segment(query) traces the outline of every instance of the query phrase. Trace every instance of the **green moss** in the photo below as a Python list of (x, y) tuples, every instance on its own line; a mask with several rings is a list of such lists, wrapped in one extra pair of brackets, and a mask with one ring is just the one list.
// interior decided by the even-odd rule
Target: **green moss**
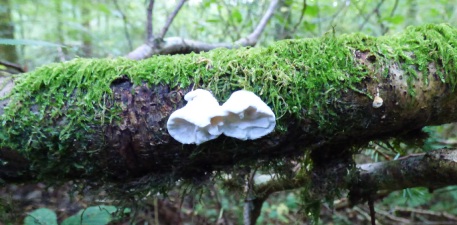
[[(50, 170), (62, 164), (62, 160), (86, 154), (92, 155), (97, 153), (98, 147), (103, 146), (103, 141), (94, 142), (91, 138), (104, 137), (94, 128), (115, 120), (117, 113), (115, 109), (106, 110), (105, 104), (112, 100), (110, 83), (124, 74), (136, 84), (146, 82), (152, 85), (159, 84), (167, 84), (173, 87), (178, 85), (184, 87), (195, 83), (197, 88), (210, 89), (220, 101), (225, 101), (234, 90), (245, 89), (255, 92), (272, 107), (278, 118), (278, 130), (286, 130), (287, 119), (294, 117), (301, 119), (305, 117), (319, 124), (320, 129), (331, 132), (339, 128), (335, 126), (339, 114), (334, 107), (342, 93), (352, 90), (371, 96), (366, 90), (357, 88), (362, 80), (374, 74), (368, 68), (355, 60), (355, 51), (369, 51), (380, 59), (375, 64), (376, 69), (387, 77), (389, 73), (386, 69), (392, 60), (401, 62), (409, 82), (419, 79), (427, 80), (427, 67), (430, 62), (436, 62), (441, 79), (454, 89), (456, 82), (455, 73), (457, 65), (457, 30), (447, 25), (428, 25), (408, 28), (406, 32), (397, 36), (375, 38), (360, 34), (344, 35), (336, 37), (330, 34), (321, 38), (279, 41), (266, 48), (217, 49), (206, 53), (169, 56), (157, 56), (141, 61), (132, 61), (124, 58), (110, 59), (76, 59), (68, 62), (52, 64), (40, 68), (19, 78), (11, 96), (11, 100), (0, 120), (2, 127), (0, 133), (1, 146), (6, 146), (22, 152), (31, 158), (45, 160)], [(74, 166), (63, 170), (81, 170), (89, 174), (93, 163), (69, 163)], [(77, 146), (80, 151), (68, 152), (69, 146)], [(43, 163), (37, 159), (37, 169), (42, 170)], [(422, 72), (423, 76), (419, 78), (416, 69)], [(55, 159), (55, 163), (49, 162), (48, 158)]]
[[(380, 37), (378, 43), (371, 48), (372, 51), (377, 51), (379, 55), (384, 55), (384, 61), (386, 64), (390, 60), (401, 62), (403, 69), (407, 71), (406, 75), (409, 82), (421, 79), (426, 86), (429, 82), (429, 73), (428, 69), (429, 63), (434, 62), (438, 70), (437, 72), (442, 81), (448, 85), (453, 92), (456, 86), (457, 52), (457, 34), (456, 29), (446, 24), (436, 25), (431, 24), (417, 27), (408, 27), (406, 32), (397, 38), (387, 37)], [(418, 77), (417, 71), (422, 72), (422, 77)]]

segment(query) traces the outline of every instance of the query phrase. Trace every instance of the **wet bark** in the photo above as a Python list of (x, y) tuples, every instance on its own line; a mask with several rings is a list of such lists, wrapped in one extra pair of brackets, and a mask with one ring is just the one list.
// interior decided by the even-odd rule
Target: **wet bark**
[[(314, 151), (314, 159), (324, 161), (329, 158), (347, 157), (348, 153), (347, 148), (357, 144), (363, 144), (372, 139), (398, 136), (416, 131), (425, 126), (457, 121), (457, 96), (435, 76), (433, 63), (429, 65), (430, 84), (426, 87), (417, 83), (415, 97), (408, 95), (401, 77), (403, 72), (398, 68), (398, 63), (392, 62), (390, 69), (391, 76), (383, 79), (379, 73), (375, 75), (380, 81), (367, 80), (359, 85), (370, 90), (379, 88), (384, 100), (383, 106), (379, 109), (373, 108), (370, 99), (356, 92), (350, 91), (344, 94), (342, 98), (332, 103), (339, 112), (340, 117), (335, 123), (341, 130), (330, 132), (320, 129), (315, 121), (288, 118), (289, 124), (285, 133), (277, 132), (255, 141), (241, 141), (223, 136), (199, 146), (191, 145), (182, 145), (171, 138), (166, 129), (166, 121), (171, 113), (185, 104), (183, 97), (191, 88), (173, 89), (163, 85), (148, 87), (148, 85), (135, 86), (127, 79), (113, 85), (115, 100), (123, 106), (121, 125), (109, 126), (105, 129), (107, 145), (116, 147), (110, 149), (107, 156), (113, 158), (108, 160), (114, 176), (121, 178), (154, 173), (161, 174), (173, 174), (178, 177), (204, 177), (213, 171), (229, 169), (234, 165), (246, 162), (267, 162), (272, 159), (302, 155), (304, 150)], [(361, 63), (370, 64), (369, 53), (360, 52), (355, 55)]]
[(432, 191), (435, 189), (457, 184), (457, 151), (454, 149), (441, 149), (426, 153), (407, 156), (394, 161), (366, 164), (359, 165), (360, 173), (360, 182), (354, 182), (351, 190), (353, 197), (353, 202), (357, 203), (360, 197), (360, 193), (367, 193), (371, 190), (373, 192), (380, 190), (385, 190), (392, 191), (415, 187), (426, 187)]
[[(107, 105), (120, 104), (122, 109), (120, 122), (94, 128), (104, 132), (93, 134), (92, 140), (104, 140), (104, 151), (97, 156), (98, 160), (93, 162), (101, 165), (114, 181), (148, 176), (172, 175), (176, 178), (203, 178), (217, 170), (229, 170), (232, 166), (242, 163), (266, 163), (273, 159), (303, 155), (304, 150), (315, 151), (316, 159), (337, 158), (348, 154), (345, 148), (357, 144), (361, 144), (372, 139), (398, 135), (417, 130), (427, 125), (433, 125), (456, 121), (457, 117), (457, 95), (449, 91), (448, 87), (433, 75), (433, 64), (429, 64), (431, 80), (427, 90), (418, 86), (415, 99), (406, 93), (396, 73), (400, 73), (396, 62), (391, 62), (391, 78), (381, 78), (378, 73), (379, 82), (367, 80), (359, 85), (367, 87), (379, 87), (385, 105), (378, 109), (373, 108), (370, 99), (356, 92), (349, 91), (338, 101), (333, 103), (340, 114), (339, 120), (334, 122), (343, 129), (331, 133), (319, 129), (318, 124), (314, 121), (288, 118), (289, 124), (286, 132), (276, 132), (265, 137), (254, 141), (242, 141), (221, 136), (215, 140), (199, 145), (183, 145), (171, 138), (166, 129), (167, 119), (172, 112), (185, 105), (183, 97), (191, 88), (171, 88), (165, 85), (134, 85), (128, 78), (116, 80), (112, 85), (114, 96), (113, 102)], [(2, 149), (2, 160), (8, 160), (9, 166), (15, 165), (14, 161), (19, 161), (20, 169), (24, 167), (23, 159), (10, 161), (16, 157), (8, 157), (8, 152), (14, 152), (14, 149)], [(371, 63), (365, 59), (366, 53), (355, 54), (362, 63)], [(3, 179), (14, 181), (19, 175), (2, 176)], [(417, 103), (417, 107), (402, 107)], [(79, 177), (76, 173), (68, 177)], [(28, 174), (21, 170), (20, 174)], [(342, 107), (349, 104), (351, 107)]]
[[(0, 168), (4, 173), (0, 174), (0, 178), (9, 182), (22, 181), (27, 178), (33, 180), (44, 173), (54, 179), (68, 179), (83, 178), (91, 180), (108, 180), (112, 182), (134, 183), (141, 179), (151, 178), (173, 182), (182, 178), (198, 181), (208, 178), (216, 171), (229, 171), (238, 166), (266, 166), (273, 162), (302, 156), (305, 151), (310, 151), (315, 164), (325, 168), (328, 162), (335, 158), (349, 159), (352, 153), (348, 150), (351, 146), (364, 144), (371, 140), (390, 137), (399, 137), (428, 125), (435, 125), (457, 121), (457, 96), (449, 84), (443, 82), (437, 73), (447, 76), (455, 76), (455, 74), (445, 74), (436, 67), (438, 62), (430, 61), (427, 67), (427, 74), (417, 71), (417, 77), (422, 77), (407, 83), (407, 72), (403, 70), (403, 62), (391, 59), (386, 63), (379, 64), (384, 55), (355, 49), (352, 56), (358, 65), (366, 67), (369, 75), (352, 90), (338, 90), (341, 96), (337, 99), (324, 99), (332, 111), (336, 113), (336, 117), (331, 117), (333, 129), (322, 128), (320, 122), (307, 117), (307, 109), (302, 109), (299, 117), (288, 114), (281, 117), (280, 121), (286, 121), (286, 127), (260, 139), (252, 141), (243, 141), (223, 136), (198, 146), (194, 145), (183, 145), (171, 138), (166, 129), (166, 122), (171, 113), (185, 105), (183, 96), (192, 89), (193, 85), (186, 87), (171, 87), (163, 84), (153, 85), (144, 83), (137, 86), (126, 76), (113, 81), (111, 87), (113, 94), (107, 97), (105, 110), (114, 110), (115, 106), (120, 106), (119, 120), (101, 125), (91, 125), (85, 135), (84, 141), (75, 141), (65, 150), (73, 154), (55, 158), (46, 146), (42, 147), (43, 154), (40, 166), (45, 166), (47, 170), (39, 168), (30, 169), (24, 157), (8, 155), (16, 150), (2, 147), (0, 159), (5, 162)], [(83, 168), (83, 172), (77, 169), (64, 170), (64, 173), (55, 174), (55, 170), (66, 164), (71, 164), (85, 159), (87, 165), (95, 165), (92, 169)], [(372, 99), (360, 91), (374, 94), (378, 88), (384, 103), (379, 109), (372, 106)], [(14, 83), (9, 82), (1, 91), (7, 93)], [(57, 126), (65, 121), (65, 117), (53, 122)], [(54, 139), (58, 142), (58, 136), (49, 136)], [(2, 112), (6, 99), (0, 108)], [(23, 138), (27, 138), (29, 133), (25, 133)], [(409, 94), (412, 88), (414, 95)]]

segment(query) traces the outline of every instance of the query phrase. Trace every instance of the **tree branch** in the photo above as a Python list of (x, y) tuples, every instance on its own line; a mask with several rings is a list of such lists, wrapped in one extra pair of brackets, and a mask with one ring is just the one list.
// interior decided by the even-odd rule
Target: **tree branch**
[(159, 38), (163, 38), (167, 32), (172, 22), (178, 13), (179, 11), (187, 0), (181, 0), (178, 4), (174, 11), (170, 14), (166, 22), (166, 23), (162, 29), (161, 33), (160, 34)]
[[(121, 9), (119, 5), (117, 0), (113, 0), (113, 2), (116, 8), (116, 10), (118, 10), (121, 15), (122, 21), (123, 19), (124, 27), (124, 31), (128, 44), (130, 52), (133, 48), (130, 36), (127, 25), (128, 25), (127, 17), (126, 17), (124, 13)], [(152, 31), (152, 26), (151, 28), (151, 33)]]
[(154, 0), (149, 0), (149, 3), (147, 9), (147, 13), (146, 30), (147, 36), (146, 43), (153, 43), (154, 36), (153, 31), (153, 20), (152, 22), (153, 16)]
[(7, 70), (13, 69), (16, 71), (12, 71), (10, 72), (22, 73), (27, 71), (22, 67), (20, 66), (22, 65), (17, 64), (2, 60), (0, 60), (0, 65), (6, 66)]
[[(381, 33), (384, 35), (385, 34), (389, 31), (390, 27), (389, 26), (385, 26), (381, 20), (382, 19), (379, 11), (380, 10), (376, 11), (376, 14), (378, 18), (378, 23), (379, 21), (381, 29)], [(393, 7), (391, 11), (389, 16), (392, 17), (393, 17), (398, 6), (399, 0), (395, 0), (394, 6)]]
[(395, 0), (394, 6), (393, 7), (390, 13), (390, 17), (393, 17), (398, 6), (399, 0)]
[[(453, 185), (457, 185), (457, 149), (441, 149), (426, 153), (407, 156), (391, 161), (386, 162), (370, 163), (356, 166), (360, 172), (359, 176), (353, 177), (347, 174), (347, 170), (340, 166), (315, 169), (311, 172), (314, 175), (308, 176), (298, 175), (291, 179), (282, 180), (274, 179), (254, 187), (256, 198), (251, 201), (259, 203), (257, 208), (261, 208), (263, 202), (272, 194), (276, 192), (284, 191), (302, 188), (305, 186), (310, 187), (306, 190), (316, 199), (324, 199), (326, 194), (335, 189), (349, 189), (350, 200), (352, 205), (363, 203), (370, 200), (371, 195), (378, 191), (389, 192), (415, 187), (426, 187), (432, 190), (439, 188)], [(326, 180), (335, 180), (331, 185), (320, 183)], [(255, 221), (260, 214), (253, 213), (251, 219)], [(373, 217), (374, 210), (370, 207), (370, 214), (373, 222)], [(311, 183), (311, 187), (306, 185)], [(342, 179), (334, 179), (338, 177)]]
[(233, 20), (229, 19), (225, 20), (224, 17), (222, 10), (223, 9), (227, 10), (228, 17), (230, 17), (232, 14), (231, 6), (228, 5), (226, 1), (220, 1), (223, 6), (224, 7), (217, 7), (217, 10), (220, 18), (224, 23), (225, 27), (223, 28), (226, 32), (225, 33), (230, 36), (230, 38), (231, 40), (240, 39), (240, 33), (237, 27), (233, 24)]
[(306, 0), (303, 0), (303, 8), (302, 8), (300, 16), (298, 21), (294, 26), (292, 32), (293, 33), (295, 33), (297, 29), (301, 23), (303, 19), (307, 8), (307, 4)]
[(138, 60), (144, 59), (149, 57), (153, 55), (172, 54), (184, 54), (192, 52), (202, 52), (211, 50), (215, 48), (236, 48), (246, 46), (255, 46), (258, 40), (269, 20), (273, 15), (278, 5), (279, 0), (272, 0), (269, 7), (265, 13), (257, 26), (251, 34), (244, 38), (240, 39), (234, 43), (215, 43), (213, 44), (194, 40), (186, 39), (178, 37), (172, 37), (163, 39), (163, 41), (157, 41), (156, 44), (151, 44), (155, 42), (149, 42), (140, 46), (128, 54), (127, 58)]
[(370, 187), (379, 190), (387, 190), (392, 191), (415, 187), (427, 187), (431, 189), (435, 189), (451, 185), (457, 184), (457, 151), (454, 149), (441, 149), (439, 150), (431, 151), (427, 153), (407, 156), (394, 161), (365, 164), (358, 166), (361, 171), (360, 176), (363, 182), (363, 186), (360, 188), (366, 188)]
[[(360, 175), (344, 182), (337, 182), (339, 188), (353, 187), (350, 190), (352, 194), (363, 193), (372, 193), (378, 191), (395, 191), (407, 188), (420, 187), (426, 187), (432, 190), (453, 185), (457, 185), (457, 149), (438, 149), (440, 150), (431, 151), (427, 153), (412, 155), (400, 158), (396, 160), (385, 162), (372, 163), (357, 165)], [(309, 177), (301, 176), (293, 179), (284, 181), (278, 180), (272, 180), (255, 188), (258, 197), (264, 198), (275, 192), (300, 188), (305, 184), (310, 182)], [(316, 170), (312, 173), (323, 175), (326, 177), (345, 176), (349, 176), (344, 171), (334, 170), (333, 167), (318, 171)], [(358, 198), (352, 198), (353, 203), (362, 203), (367, 196), (357, 196)], [(328, 187), (332, 189), (337, 187)], [(326, 191), (320, 191), (321, 194)]]
[(269, 6), (269, 7), (265, 13), (257, 26), (253, 32), (246, 37), (239, 40), (235, 42), (235, 45), (248, 46), (254, 46), (256, 45), (259, 38), (266, 26), (268, 22), (271, 18), (276, 10), (279, 0), (272, 0)]
[(376, 14), (377, 10), (378, 12), (380, 7), (381, 7), (385, 0), (380, 0), (380, 1), (368, 16), (364, 16), (363, 14), (364, 20), (360, 26), (359, 25), (359, 30), (362, 30), (363, 28), (371, 17), (372, 15)]
[[(352, 164), (346, 161), (334, 163), (332, 159), (351, 158), (349, 147), (364, 144), (371, 140), (398, 136), (399, 132), (410, 132), (426, 126), (457, 121), (457, 103), (457, 96), (452, 87), (457, 73), (452, 64), (442, 65), (442, 54), (435, 54), (433, 46), (439, 45), (442, 52), (454, 60), (456, 51), (453, 38), (457, 30), (447, 25), (429, 25), (408, 29), (406, 33), (390, 38), (359, 36), (279, 41), (266, 48), (230, 50), (223, 49), (214, 52), (188, 55), (155, 57), (139, 63), (124, 59), (79, 59), (47, 66), (25, 75), (15, 90), (7, 109), (0, 118), (0, 150), (4, 153), (15, 151), (23, 153), (24, 158), (31, 160), (30, 171), (33, 177), (56, 176), (60, 179), (82, 178), (99, 180), (102, 173), (105, 181), (128, 183), (161, 178), (171, 182), (182, 179), (204, 179), (218, 171), (225, 171), (238, 166), (257, 166), (262, 169), (272, 169), (272, 161), (278, 159), (282, 162), (294, 159), (305, 152), (312, 155), (314, 170), (308, 177), (294, 179), (285, 184), (281, 183), (255, 188), (256, 192), (268, 194), (275, 191), (299, 187), (308, 181), (314, 184), (314, 197), (328, 192), (328, 187), (347, 187), (347, 170)], [(221, 102), (237, 89), (244, 88), (252, 90), (274, 107), (281, 129), (258, 140), (244, 141), (223, 136), (200, 145), (184, 145), (172, 139), (167, 130), (167, 121), (171, 113), (185, 105), (183, 97), (195, 85), (212, 91)], [(315, 58), (301, 57), (301, 52), (316, 55), (331, 66), (314, 67)], [(377, 88), (384, 101), (382, 107), (374, 108), (372, 96)], [(14, 165), (15, 157), (3, 159), (8, 164), (0, 163), (0, 171), (6, 165)], [(425, 66), (419, 76), (407, 68), (419, 68), (415, 63)], [(427, 39), (414, 42), (409, 38), (428, 34)], [(21, 170), (17, 176), (0, 177), (11, 182), (18, 181)], [(1, 81), (0, 91), (11, 83)], [(396, 62), (399, 50), (405, 59)], [(383, 189), (382, 183), (369, 186)], [(408, 56), (422, 61), (407, 61)], [(336, 77), (321, 77), (332, 72)], [(371, 41), (361, 45), (368, 37)], [(324, 84), (333, 87), (325, 90)], [(304, 77), (313, 81), (303, 82)], [(415, 91), (413, 96), (407, 90)], [(58, 175), (54, 171), (64, 171)]]

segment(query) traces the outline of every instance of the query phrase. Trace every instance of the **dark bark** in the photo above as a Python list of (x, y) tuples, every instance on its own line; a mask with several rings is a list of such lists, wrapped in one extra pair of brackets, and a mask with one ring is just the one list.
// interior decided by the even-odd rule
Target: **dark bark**
[(356, 203), (362, 200), (360, 193), (381, 190), (387, 190), (392, 191), (415, 187), (426, 187), (432, 190), (448, 186), (457, 184), (457, 151), (454, 149), (442, 149), (423, 154), (412, 155), (393, 161), (360, 165), (358, 167), (360, 170), (360, 183), (356, 182), (351, 189), (353, 202)]
[[(269, 182), (259, 185), (255, 188), (256, 196), (253, 202), (257, 203), (255, 209), (259, 213), (253, 213), (251, 218), (254, 222), (259, 217), (262, 204), (271, 194), (281, 191), (305, 188), (310, 198), (309, 201), (318, 201), (330, 195), (334, 191), (340, 189), (349, 189), (349, 204), (354, 205), (369, 202), (378, 191), (382, 191), (383, 196), (390, 192), (413, 187), (424, 187), (428, 188), (432, 191), (436, 189), (457, 184), (457, 149), (441, 149), (426, 153), (413, 155), (386, 162), (382, 162), (357, 165), (357, 172), (348, 174), (348, 165), (343, 162), (333, 162), (325, 167), (320, 167), (314, 168), (311, 176), (296, 175), (293, 179), (281, 180), (270, 180)], [(374, 211), (370, 211), (373, 223)]]
[[(213, 175), (215, 171), (229, 171), (237, 167), (247, 167), (268, 166), (280, 161), (286, 162), (310, 151), (314, 162), (315, 175), (311, 178), (322, 185), (316, 189), (316, 197), (327, 192), (329, 187), (336, 187), (345, 180), (341, 173), (346, 173), (351, 164), (349, 147), (364, 144), (374, 139), (396, 136), (417, 130), (425, 126), (457, 121), (457, 96), (449, 83), (443, 83), (437, 73), (445, 72), (435, 66), (441, 62), (430, 61), (426, 66), (428, 73), (418, 76), (428, 80), (425, 86), (423, 79), (413, 79), (410, 83), (404, 82), (408, 77), (401, 64), (406, 62), (383, 59), (386, 55), (356, 49), (350, 54), (356, 64), (351, 67), (362, 67), (369, 75), (353, 89), (339, 90), (339, 99), (329, 98), (321, 94), (319, 102), (323, 102), (337, 115), (330, 117), (332, 126), (324, 126), (317, 120), (309, 116), (306, 109), (301, 109), (298, 116), (290, 114), (282, 115), (278, 122), (284, 124), (283, 131), (277, 131), (263, 138), (253, 141), (242, 141), (223, 136), (198, 146), (181, 144), (171, 138), (166, 129), (166, 122), (171, 113), (185, 104), (183, 97), (193, 87), (172, 87), (162, 84), (157, 85), (147, 84), (136, 85), (126, 76), (113, 81), (111, 87), (113, 94), (107, 97), (106, 110), (114, 110), (115, 106), (120, 106), (119, 119), (111, 123), (91, 124), (82, 129), (83, 141), (66, 140), (65, 150), (69, 154), (57, 155), (61, 137), (49, 135), (39, 140), (51, 142), (52, 147), (37, 145), (28, 160), (35, 160), (36, 156), (41, 164), (28, 165), (25, 159), (15, 155), (9, 156), (8, 153), (16, 151), (2, 146), (2, 158), (7, 164), (0, 166), (0, 170), (5, 171), (0, 178), (9, 182), (18, 182), (28, 178), (32, 181), (43, 177), (61, 180), (80, 178), (117, 182), (125, 184), (135, 184), (143, 182), (168, 182), (172, 184), (181, 178), (198, 182)], [(372, 99), (358, 90), (369, 92), (378, 89), (385, 101), (381, 108), (372, 108)], [(66, 119), (63, 115), (55, 121), (49, 121), (50, 127), (65, 123)], [(22, 137), (27, 140), (34, 130), (30, 127), (24, 127)], [(65, 165), (85, 161), (85, 165), (69, 169)], [(297, 187), (294, 181), (280, 188)], [(443, 77), (455, 77), (455, 71), (451, 71)], [(414, 89), (414, 95), (408, 94), (408, 88)], [(235, 53), (239, 54), (250, 49), (243, 49)], [(39, 91), (47, 90), (44, 84)], [(156, 58), (147, 63), (152, 63), (160, 59)], [(116, 70), (124, 65), (115, 65)], [(108, 72), (108, 67), (99, 70)], [(87, 66), (88, 61), (81, 62)], [(291, 41), (282, 43), (293, 44)]]
[(424, 187), (428, 188), (432, 191), (436, 189), (457, 184), (457, 149), (440, 149), (425, 153), (407, 156), (391, 161), (357, 165), (357, 172), (348, 174), (345, 170), (349, 167), (343, 163), (334, 163), (332, 167), (318, 167), (313, 170), (311, 177), (305, 176), (297, 176), (293, 179), (285, 181), (277, 180), (272, 180), (255, 188), (259, 199), (264, 199), (271, 194), (278, 191), (290, 190), (304, 187), (311, 182), (312, 186), (308, 186), (307, 192), (319, 199), (326, 196), (330, 192), (336, 189), (349, 189), (350, 203), (353, 205), (366, 202), (375, 195), (377, 191), (383, 191), (384, 194), (390, 192), (415, 187)]
[[(160, 86), (148, 87), (148, 85), (134, 86), (130, 81), (126, 80), (113, 86), (115, 101), (125, 106), (122, 113), (123, 121), (120, 126), (110, 126), (106, 131), (106, 140), (109, 146), (116, 146), (110, 149), (108, 156), (112, 158), (109, 167), (120, 169), (113, 174), (122, 179), (133, 176), (138, 176), (149, 173), (171, 173), (178, 177), (196, 177), (203, 176), (215, 170), (225, 169), (240, 162), (261, 161), (276, 158), (297, 156), (303, 154), (303, 146), (312, 149), (318, 149), (315, 153), (315, 160), (324, 160), (328, 158), (343, 157), (347, 154), (346, 148), (358, 144), (363, 144), (372, 139), (399, 135), (414, 131), (428, 125), (432, 125), (455, 121), (457, 117), (457, 107), (455, 94), (450, 92), (448, 88), (438, 80), (432, 79), (430, 86), (439, 91), (429, 92), (423, 96), (420, 108), (405, 111), (401, 106), (411, 104), (411, 97), (406, 94), (403, 87), (398, 87), (390, 91), (396, 81), (393, 74), (391, 79), (385, 79), (379, 85), (389, 93), (385, 96), (384, 106), (379, 110), (372, 108), (370, 100), (356, 92), (348, 91), (340, 101), (353, 106), (349, 109), (341, 111), (341, 119), (334, 122), (350, 129), (329, 134), (321, 130), (315, 122), (306, 120), (298, 121), (293, 118), (288, 119), (289, 123), (286, 133), (276, 133), (255, 141), (240, 141), (222, 136), (214, 141), (198, 146), (181, 144), (172, 139), (166, 131), (166, 122), (169, 115), (176, 109), (184, 106), (183, 96), (189, 89), (171, 89), (166, 86)], [(368, 64), (365, 53), (361, 53), (355, 57)], [(361, 86), (375, 86), (373, 80), (367, 80)], [(350, 114), (357, 114), (361, 120), (354, 120)], [(430, 71), (435, 66), (430, 65)], [(391, 67), (397, 67), (394, 63)]]

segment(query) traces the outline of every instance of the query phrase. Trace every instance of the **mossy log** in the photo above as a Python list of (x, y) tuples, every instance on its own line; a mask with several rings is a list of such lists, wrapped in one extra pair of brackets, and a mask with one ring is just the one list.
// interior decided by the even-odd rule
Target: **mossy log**
[[(266, 48), (217, 49), (206, 53), (170, 56), (158, 56), (142, 61), (123, 59), (76, 59), (68, 62), (48, 65), (15, 78), (13, 89), (2, 98), (0, 123), (0, 178), (8, 182), (30, 180), (63, 180), (79, 178), (117, 182), (133, 182), (146, 177), (155, 181), (198, 180), (212, 175), (216, 171), (228, 171), (233, 168), (247, 165), (268, 166), (275, 162), (312, 152), (313, 158), (321, 161), (351, 155), (350, 147), (375, 139), (396, 136), (420, 129), (425, 126), (457, 121), (457, 97), (455, 90), (457, 75), (457, 29), (446, 25), (427, 25), (419, 27), (411, 27), (401, 34), (377, 38), (359, 34), (337, 36), (331, 33), (321, 38), (279, 41)], [(234, 90), (245, 89), (257, 94), (276, 112), (278, 124), (274, 132), (258, 140), (242, 141), (223, 136), (200, 145), (184, 145), (172, 139), (166, 130), (166, 122), (171, 113), (185, 105), (184, 95), (195, 87), (210, 90), (223, 103)], [(381, 107), (375, 109), (371, 103), (377, 94), (384, 100)], [(11, 88), (12, 84), (4, 77), (0, 81), (0, 89)]]

